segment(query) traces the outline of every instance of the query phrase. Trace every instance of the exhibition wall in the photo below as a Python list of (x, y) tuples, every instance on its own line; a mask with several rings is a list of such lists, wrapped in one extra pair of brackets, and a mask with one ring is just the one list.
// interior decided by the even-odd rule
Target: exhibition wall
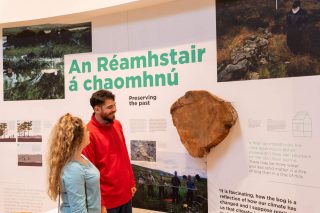
[[(274, 75), (272, 70), (285, 69), (295, 62), (286, 59), (281, 66), (276, 62), (278, 55), (266, 53), (267, 47), (281, 46), (282, 42), (272, 46), (275, 38), (280, 39), (285, 38), (285, 34), (268, 31), (266, 26), (253, 35), (250, 29), (238, 30), (243, 23), (234, 22), (238, 28), (231, 28), (233, 13), (227, 14), (220, 11), (225, 6), (235, 10), (241, 8), (216, 2), (212, 0), (175, 0), (134, 9), (130, 8), (104, 14), (74, 15), (2, 24), (0, 33), (3, 40), (0, 53), (1, 62), (0, 89), (0, 126), (3, 130), (0, 137), (0, 163), (2, 171), (0, 177), (0, 212), (44, 212), (57, 207), (57, 203), (50, 201), (46, 193), (47, 172), (46, 165), (47, 141), (52, 127), (59, 117), (68, 112), (89, 121), (92, 111), (89, 102), (90, 95), (96, 90), (102, 88), (111, 90), (116, 94), (117, 117), (122, 123), (136, 182), (139, 174), (151, 171), (157, 181), (161, 173), (167, 182), (165, 199), (160, 199), (156, 196), (147, 197), (141, 190), (133, 200), (134, 212), (158, 211), (227, 213), (232, 212), (283, 212), (288, 213), (301, 212), (316, 213), (320, 211), (318, 201), (320, 170), (315, 162), (319, 162), (319, 114), (318, 110), (320, 90), (318, 74), (300, 74), (293, 77)], [(227, 137), (203, 158), (192, 158), (181, 142), (170, 112), (171, 105), (188, 91), (205, 90), (231, 103), (237, 112), (238, 118)], [(222, 60), (226, 54), (221, 50), (236, 47), (229, 37), (242, 34), (241, 39), (249, 37), (258, 51), (262, 52), (260, 57), (246, 57), (246, 62), (240, 59), (242, 49), (232, 50), (242, 64), (255, 58), (246, 70), (250, 70), (250, 75), (241, 70), (241, 77), (229, 75), (230, 69), (240, 63), (228, 64)], [(176, 170), (182, 182), (179, 202), (175, 204), (170, 203), (170, 179)], [(192, 205), (185, 207), (186, 179), (191, 174), (197, 188)], [(38, 37), (25, 43), (17, 42), (37, 35), (41, 31), (54, 38), (43, 45)], [(17, 75), (16, 82), (9, 84), (6, 78), (11, 65)], [(13, 49), (28, 49), (32, 42), (34, 52), (19, 53)], [(202, 112), (194, 108), (199, 116), (190, 117), (191, 122), (197, 123)], [(62, 38), (69, 38), (78, 48), (62, 48), (71, 45)], [(22, 32), (28, 28), (27, 37), (18, 37), (16, 32)], [(15, 45), (9, 45), (11, 37), (15, 37)], [(316, 56), (312, 63), (318, 63)], [(260, 64), (262, 68), (252, 69)], [(158, 192), (156, 183), (154, 193)], [(286, 6), (284, 2), (279, 7)]]
[(117, 0), (101, 1), (97, 0), (89, 1), (80, 0), (64, 2), (66, 1), (47, 1), (45, 2), (37, 0), (27, 1), (29, 2), (21, 1), (10, 1), (4, 0), (0, 2), (0, 23), (3, 24), (17, 22), (22, 22), (32, 20), (43, 19), (66, 15), (73, 14), (77, 14), (81, 13), (81, 16), (95, 15), (104, 13), (108, 13), (135, 8), (143, 7), (161, 3), (166, 2), (172, 0)]

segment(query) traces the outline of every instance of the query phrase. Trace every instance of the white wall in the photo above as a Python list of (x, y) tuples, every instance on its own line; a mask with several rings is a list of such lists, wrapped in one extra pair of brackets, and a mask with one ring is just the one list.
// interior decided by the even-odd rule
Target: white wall
[(105, 1), (97, 0), (93, 0), (89, 1), (85, 0), (72, 0), (66, 1), (60, 0), (52, 1), (30, 0), (31, 1), (15, 0), (2, 0), (0, 3), (0, 24), (14, 22), (21, 22), (31, 20), (48, 18), (65, 15), (78, 13), (89, 12), (88, 14), (96, 13), (102, 13), (113, 12), (130, 8), (135, 8), (149, 5), (156, 4), (168, 1), (169, 0), (109, 0)]
[(98, 17), (92, 18), (93, 28), (93, 52), (98, 53), (104, 53), (137, 50), (164, 47), (202, 41), (214, 40), (215, 36), (215, 12), (213, 0), (202, 0), (198, 1), (188, 0), (182, 0), (164, 4), (153, 7), (145, 8)]

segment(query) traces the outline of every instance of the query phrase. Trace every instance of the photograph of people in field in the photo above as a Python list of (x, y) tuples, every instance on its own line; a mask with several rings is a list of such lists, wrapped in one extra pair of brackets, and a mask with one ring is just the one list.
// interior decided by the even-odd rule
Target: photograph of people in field
[(137, 191), (133, 199), (133, 207), (137, 208), (163, 212), (208, 212), (208, 184), (206, 167), (207, 168), (206, 159), (194, 158), (185, 153), (171, 152), (158, 152), (156, 162), (136, 160), (132, 160), (132, 166), (137, 187)]

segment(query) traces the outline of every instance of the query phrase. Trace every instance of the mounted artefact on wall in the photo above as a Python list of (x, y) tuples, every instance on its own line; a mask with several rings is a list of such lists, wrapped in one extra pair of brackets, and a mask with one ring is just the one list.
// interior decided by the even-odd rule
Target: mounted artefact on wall
[(210, 149), (220, 143), (228, 134), (231, 128), (235, 123), (237, 119), (237, 113), (231, 104), (218, 97), (213, 95), (207, 91), (189, 91), (172, 104), (172, 105), (170, 110), (173, 122), (178, 132), (181, 141), (188, 151), (191, 156), (196, 157), (202, 157), (211, 150)]

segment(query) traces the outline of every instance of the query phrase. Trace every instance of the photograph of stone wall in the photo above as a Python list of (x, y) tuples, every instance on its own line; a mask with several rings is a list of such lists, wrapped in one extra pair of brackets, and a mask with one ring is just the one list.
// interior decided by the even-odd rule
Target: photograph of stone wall
[(217, 76), (218, 82), (250, 80), (304, 76), (320, 75), (320, 41), (319, 37), (320, 29), (320, 19), (319, 15), (320, 7), (319, 1), (315, 0), (294, 1), (280, 0), (275, 1), (269, 0), (216, 0), (216, 7), (217, 33)]

